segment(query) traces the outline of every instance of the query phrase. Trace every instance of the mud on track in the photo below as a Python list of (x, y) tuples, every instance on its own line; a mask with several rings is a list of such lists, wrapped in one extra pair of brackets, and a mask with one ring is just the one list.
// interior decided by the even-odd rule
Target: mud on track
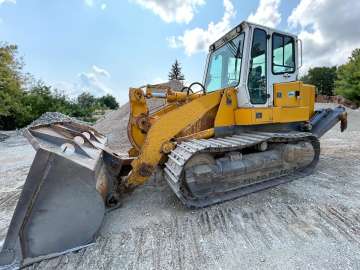
[[(313, 175), (267, 190), (205, 209), (191, 210), (184, 208), (162, 179), (159, 174), (143, 187), (139, 188), (129, 197), (124, 198), (123, 207), (108, 213), (95, 245), (84, 250), (39, 263), (29, 268), (42, 269), (243, 269), (360, 269), (360, 111), (349, 111), (349, 129), (341, 135), (338, 125), (321, 139), (322, 151), (319, 164)], [(12, 136), (0, 145), (0, 242), (5, 236), (7, 227), (18, 198), (22, 182), (25, 178), (35, 151), (20, 137)]]

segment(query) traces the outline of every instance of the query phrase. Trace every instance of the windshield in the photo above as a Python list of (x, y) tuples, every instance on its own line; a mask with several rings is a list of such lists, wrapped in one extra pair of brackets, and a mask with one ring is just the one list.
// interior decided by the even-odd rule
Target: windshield
[(237, 86), (239, 82), (240, 78), (240, 73), (241, 67), (243, 46), (244, 40), (244, 33), (241, 33), (240, 35), (229, 41), (222, 46), (215, 50), (210, 56), (205, 81), (205, 85), (207, 92), (211, 92), (219, 89), (231, 86)]

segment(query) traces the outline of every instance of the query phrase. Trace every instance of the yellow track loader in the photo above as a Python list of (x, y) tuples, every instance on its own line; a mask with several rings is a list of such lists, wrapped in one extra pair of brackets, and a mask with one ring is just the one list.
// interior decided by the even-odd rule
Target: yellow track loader
[[(315, 110), (315, 87), (297, 80), (302, 60), (301, 40), (294, 35), (244, 21), (210, 46), (203, 83), (196, 82), (178, 91), (159, 85), (150, 85), (139, 88), (131, 88), (129, 92), (130, 114), (128, 125), (128, 136), (132, 146), (127, 155), (115, 153), (107, 147), (106, 137), (89, 126), (68, 122), (61, 122), (31, 127), (24, 133), (37, 152), (12, 219), (0, 256), (0, 268), (14, 269), (85, 247), (94, 242), (107, 208), (117, 207), (123, 194), (146, 182), (157, 168), (161, 169), (165, 179), (178, 198), (188, 207), (195, 208), (205, 207), (290, 181), (296, 176), (308, 175), (313, 171), (319, 159), (320, 151), (319, 138), (336, 124), (341, 121), (341, 132), (347, 127), (347, 116), (344, 108)], [(147, 104), (147, 99), (165, 99), (165, 105), (150, 113)]]

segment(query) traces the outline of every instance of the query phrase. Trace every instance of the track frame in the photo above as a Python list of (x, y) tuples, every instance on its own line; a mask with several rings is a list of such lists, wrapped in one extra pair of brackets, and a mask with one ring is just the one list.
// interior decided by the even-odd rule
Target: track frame
[[(235, 135), (222, 138), (218, 138), (195, 140), (180, 143), (168, 156), (168, 160), (165, 164), (164, 173), (165, 178), (172, 189), (179, 199), (189, 208), (200, 208), (230, 200), (265, 189), (289, 182), (312, 173), (318, 163), (320, 152), (320, 143), (317, 137), (310, 132), (295, 132), (283, 133), (255, 132), (247, 132), (240, 135)], [(199, 153), (223, 153), (242, 150), (261, 144), (262, 142), (275, 143), (282, 143), (299, 142), (302, 141), (307, 141), (312, 144), (315, 152), (314, 158), (310, 165), (285, 171), (279, 171), (279, 174), (265, 179), (262, 181), (229, 191), (202, 197), (196, 196), (191, 192), (191, 187), (185, 179), (185, 174), (184, 169), (187, 162), (195, 155)]]

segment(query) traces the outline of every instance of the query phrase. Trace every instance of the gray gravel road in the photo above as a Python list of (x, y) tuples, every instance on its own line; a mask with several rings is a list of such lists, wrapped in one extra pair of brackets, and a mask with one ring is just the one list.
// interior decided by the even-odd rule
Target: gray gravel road
[[(37, 264), (31, 267), (35, 269), (201, 269), (360, 269), (360, 111), (349, 111), (349, 129), (341, 135), (338, 125), (322, 138), (322, 154), (316, 171), (313, 175), (267, 190), (215, 206), (199, 210), (189, 210), (183, 207), (160, 177), (155, 178), (144, 186), (138, 189), (129, 197), (125, 198), (123, 207), (108, 213), (95, 245), (84, 250)], [(22, 137), (12, 136), (0, 144), (0, 242), (4, 237), (23, 182), (35, 153)]]

